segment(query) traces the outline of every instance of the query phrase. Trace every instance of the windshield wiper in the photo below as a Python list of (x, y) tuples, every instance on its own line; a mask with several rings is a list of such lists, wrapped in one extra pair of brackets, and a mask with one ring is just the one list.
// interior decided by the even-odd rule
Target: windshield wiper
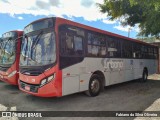
[(2, 48), (5, 56), (5, 52), (6, 46), (10, 40), (12, 40), (11, 36), (10, 39), (9, 37), (4, 46), (4, 48)]
[(0, 49), (3, 49), (3, 46), (1, 41), (0, 44)]
[[(27, 42), (24, 49), (25, 53), (24, 51), (24, 61), (25, 61), (27, 57), (28, 60), (32, 60), (32, 61), (36, 62), (38, 61), (33, 60), (32, 57), (33, 56), (29, 57), (31, 56), (26, 57), (28, 56), (26, 55), (29, 49), (28, 46), (28, 36), (26, 35), (23, 37), (27, 39), (25, 39), (26, 41), (24, 42)], [(30, 54), (32, 55), (32, 53)], [(37, 38), (37, 37), (36, 36), (36, 38)], [(32, 51), (32, 50), (31, 49), (31, 51)]]
[(0, 48), (3, 48), (2, 43), (3, 43), (3, 39), (1, 37), (0, 40)]
[[(8, 43), (9, 42), (13, 39), (10, 37), (7, 41), (4, 46), (4, 51), (6, 48), (6, 46)], [(19, 37), (15, 39), (12, 40), (15, 41), (18, 39), (22, 38), (23, 37)]]
[(34, 44), (32, 45), (32, 49), (35, 49), (36, 46), (40, 39), (39, 39), (43, 33), (43, 31), (39, 31), (41, 32), (36, 36)]
[(31, 59), (33, 59), (33, 51), (36, 47), (37, 43), (39, 42), (40, 38), (43, 33), (43, 29), (41, 32), (40, 30), (40, 33), (36, 36), (35, 41), (31, 48)]
[(34, 62), (39, 63), (35, 60), (34, 60), (32, 56), (33, 56), (33, 50), (34, 50), (36, 45), (40, 39), (39, 40), (40, 37), (43, 33), (43, 31), (40, 31), (40, 32), (36, 37), (34, 41), (35, 41), (31, 48), (31, 51), (28, 52), (32, 53), (29, 55), (32, 55), (27, 57), (26, 53), (27, 55), (28, 50), (28, 36), (26, 35), (23, 37), (27, 38), (27, 40), (26, 38), (27, 42), (26, 45), (24, 49), (25, 49), (24, 56), (24, 60), (25, 62), (26, 58), (29, 60), (32, 60)]
[(8, 38), (7, 42), (5, 43), (4, 48), (5, 48), (9, 41), (13, 39), (11, 38), (12, 37)]
[(25, 43), (27, 41), (25, 48), (24, 57), (24, 62), (26, 59), (26, 54), (28, 50), (28, 36), (26, 35), (25, 34), (24, 39), (26, 38), (26, 39)]

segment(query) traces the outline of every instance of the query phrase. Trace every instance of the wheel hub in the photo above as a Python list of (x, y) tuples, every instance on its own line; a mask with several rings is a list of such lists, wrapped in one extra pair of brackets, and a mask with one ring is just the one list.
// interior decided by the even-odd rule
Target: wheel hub
[(91, 89), (93, 92), (97, 92), (99, 90), (100, 84), (99, 86), (99, 82), (96, 78), (95, 80), (93, 80), (91, 85)]

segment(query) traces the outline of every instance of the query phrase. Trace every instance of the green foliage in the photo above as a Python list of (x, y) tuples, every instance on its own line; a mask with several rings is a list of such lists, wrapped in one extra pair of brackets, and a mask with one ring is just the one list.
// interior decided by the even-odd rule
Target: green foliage
[(134, 26), (138, 23), (141, 30), (139, 34), (139, 35), (148, 36), (152, 36), (159, 37), (160, 35), (160, 0), (104, 0), (104, 4), (98, 4), (102, 13), (107, 13), (111, 20), (120, 19), (122, 25), (127, 25)]
[(153, 43), (157, 41), (158, 40), (154, 37), (138, 37), (135, 39), (142, 41), (144, 41), (148, 43)]

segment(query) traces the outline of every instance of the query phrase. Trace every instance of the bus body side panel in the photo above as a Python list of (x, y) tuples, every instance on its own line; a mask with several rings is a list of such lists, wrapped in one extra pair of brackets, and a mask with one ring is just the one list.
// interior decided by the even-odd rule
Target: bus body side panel
[[(80, 63), (76, 63), (78, 64), (73, 65), (62, 70), (62, 95), (66, 95), (78, 92), (80, 91), (80, 69), (85, 67), (85, 60)], [(89, 77), (90, 76), (86, 77), (88, 76), (84, 76), (87, 78), (84, 78), (84, 79), (87, 85), (88, 81), (87, 81)], [(85, 87), (84, 89), (86, 89)]]
[(132, 59), (124, 59), (124, 69), (123, 67), (124, 74), (123, 72), (124, 76), (124, 81), (128, 81), (133, 79), (135, 75), (134, 72), (134, 64), (133, 66), (134, 60)]
[(124, 82), (124, 76), (125, 60), (124, 60), (120, 58), (105, 58), (102, 63), (102, 68), (104, 68), (105, 73), (104, 71), (105, 79), (106, 79), (105, 82), (105, 86), (106, 86), (118, 83)]
[(142, 59), (137, 59), (133, 60), (134, 62), (133, 63), (134, 75), (133, 79), (137, 79), (142, 78), (142, 76), (144, 65), (143, 67), (144, 63), (143, 64)]
[(158, 60), (155, 60), (151, 59), (153, 60), (148, 60), (147, 62), (147, 59), (145, 64), (147, 65), (148, 71), (149, 76), (150, 75), (158, 72), (157, 69), (158, 64)]
[(101, 71), (104, 74), (105, 78), (105, 86), (107, 86), (111, 85), (128, 81), (136, 79), (142, 78), (143, 71), (144, 67), (147, 67), (148, 69), (149, 74), (151, 74), (156, 73), (157, 67), (156, 67), (158, 63), (154, 60), (150, 59), (151, 60), (135, 59), (128, 59), (108, 58), (88, 58), (86, 57), (82, 62), (71, 66), (66, 68), (61, 71), (63, 71), (62, 84), (62, 95), (66, 95), (82, 91), (84, 91), (88, 90), (89, 81), (93, 73), (97, 71)]
[(101, 71), (105, 69), (102, 68), (102, 65), (98, 64), (101, 59), (99, 58), (84, 58), (84, 60), (80, 63), (73, 65), (62, 70), (63, 71), (62, 80), (63, 86), (62, 84), (63, 88), (63, 95), (66, 95), (74, 93), (81, 91), (83, 91), (88, 90), (88, 86), (90, 78), (94, 71), (99, 70)]
[(112, 62), (108, 63), (111, 64), (113, 68), (107, 68), (107, 63), (105, 62), (111, 60), (111, 59), (105, 58), (88, 58), (86, 57), (82, 62), (75, 65), (73, 65), (62, 70), (63, 72), (63, 79), (62, 77), (63, 83), (62, 81), (63, 85), (63, 95), (66, 95), (82, 91), (88, 90), (89, 81), (91, 77), (94, 72), (99, 71), (103, 73), (105, 77), (105, 86), (118, 83), (123, 82), (124, 78), (124, 74), (122, 68), (120, 71), (118, 68), (119, 60), (122, 61), (119, 59), (112, 59), (116, 62)]

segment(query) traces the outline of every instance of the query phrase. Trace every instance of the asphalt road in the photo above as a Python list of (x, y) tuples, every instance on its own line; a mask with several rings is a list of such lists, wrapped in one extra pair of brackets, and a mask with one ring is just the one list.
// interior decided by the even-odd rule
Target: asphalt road
[[(29, 95), (18, 90), (18, 87), (10, 85), (6, 83), (2, 82), (0, 82), (0, 104), (9, 108), (14, 108), (18, 111), (143, 111), (153, 104), (153, 102), (160, 98), (160, 80), (149, 80), (145, 83), (141, 83), (137, 80), (133, 81), (120, 84), (107, 87), (105, 89), (99, 96), (95, 97), (89, 97), (82, 93), (79, 93), (66, 96), (58, 98), (42, 98)], [(121, 117), (119, 118), (106, 118), (102, 117), (100, 118), (94, 117), (80, 118), (82, 117), (74, 118), (76, 117), (68, 118), (64, 117), (60, 117), (58, 118), (46, 118), (51, 120), (53, 119), (58, 120), (56, 119), (65, 120), (75, 120), (73, 119), (80, 120), (95, 120), (99, 119), (106, 120), (110, 119), (113, 120), (117, 119), (124, 120), (133, 120), (134, 118), (135, 117), (130, 118), (126, 117), (126, 118)], [(20, 120), (23, 118), (18, 118)], [(23, 119), (27, 119), (28, 118), (24, 118)], [(39, 120), (39, 118), (36, 119)], [(1, 105), (0, 108), (1, 110)], [(0, 120), (2, 119), (1, 117)]]

